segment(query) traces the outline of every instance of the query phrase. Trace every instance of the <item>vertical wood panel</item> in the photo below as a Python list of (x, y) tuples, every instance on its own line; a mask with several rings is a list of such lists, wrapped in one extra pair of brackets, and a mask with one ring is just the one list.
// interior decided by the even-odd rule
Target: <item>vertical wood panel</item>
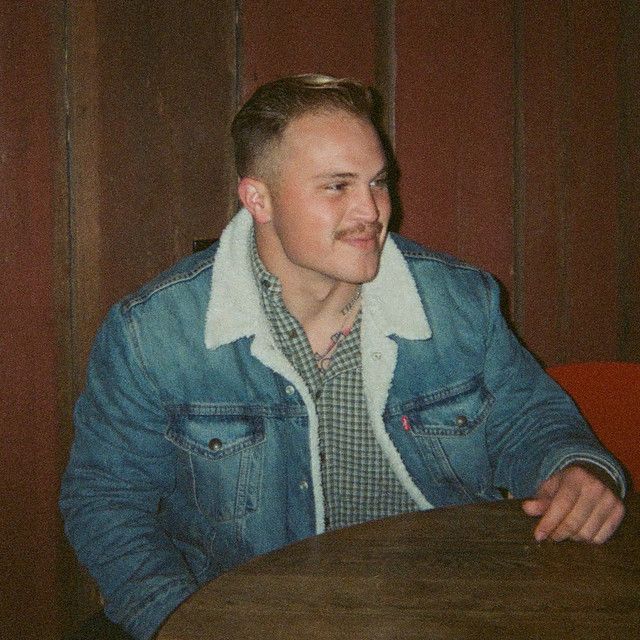
[(640, 3), (636, 0), (623, 0), (622, 41), (619, 64), (620, 92), (620, 112), (621, 122), (619, 143), (620, 181), (619, 202), (620, 206), (619, 269), (619, 285), (622, 304), (619, 330), (620, 356), (627, 360), (640, 362)]
[(110, 304), (191, 250), (192, 239), (218, 236), (233, 209), (233, 177), (228, 130), (235, 102), (235, 46), (234, 3), (230, 1), (177, 3), (128, 2), (121, 0), (108, 3), (88, 2), (70, 4), (71, 162), (75, 264), (75, 318), (76, 350), (83, 361), (98, 324)]
[(521, 30), (522, 58), (519, 65), (521, 90), (519, 109), (522, 119), (522, 180), (524, 201), (521, 205), (522, 259), (517, 266), (521, 288), (519, 292), (518, 324), (522, 335), (528, 344), (544, 362), (553, 363), (564, 360), (566, 349), (566, 325), (563, 321), (567, 295), (566, 287), (567, 205), (566, 194), (568, 175), (567, 155), (568, 97), (567, 40), (566, 3), (549, 3), (542, 0), (538, 2), (522, 2), (522, 19), (517, 28)]
[(396, 5), (396, 40), (397, 62), (396, 98), (396, 149), (402, 173), (401, 194), (404, 211), (402, 230), (405, 234), (435, 249), (447, 251), (492, 271), (510, 289), (513, 277), (512, 186), (513, 94), (512, 68), (513, 62), (512, 3), (498, 1), (477, 3), (444, 1), (424, 2), (408, 0)]
[(619, 175), (618, 161), (619, 121), (617, 52), (620, 46), (620, 4), (583, 2), (562, 3), (524, 2), (523, 7), (522, 111), (524, 122), (524, 161), (523, 254), (520, 298), (523, 302), (520, 329), (527, 342), (545, 363), (594, 359), (614, 359), (619, 355), (618, 340), (619, 295), (618, 290), (618, 205)]
[(285, 2), (275, 2), (268, 0), (253, 0), (242, 4), (241, 26), (242, 46), (240, 57), (242, 64), (242, 102), (260, 85), (278, 77), (298, 73), (319, 72), (341, 77), (354, 77), (369, 85), (376, 82), (376, 7), (373, 0), (355, 0), (349, 3), (338, 0), (289, 0)]
[(56, 504), (58, 465), (58, 435), (60, 428), (58, 377), (60, 333), (57, 320), (58, 304), (54, 279), (56, 273), (54, 251), (57, 241), (56, 221), (65, 201), (63, 167), (61, 51), (62, 18), (60, 2), (3, 3), (0, 10), (0, 261), (2, 268), (0, 303), (3, 313), (0, 337), (2, 401), (0, 405), (0, 466), (2, 479), (0, 497), (0, 547), (3, 571), (0, 593), (0, 637), (33, 640), (59, 637), (61, 619), (57, 585), (57, 553), (61, 537)]
[(567, 205), (568, 249), (567, 262), (568, 322), (566, 340), (568, 357), (572, 360), (599, 359), (615, 359), (617, 352), (618, 293), (617, 288), (617, 135), (618, 119), (616, 58), (620, 34), (619, 3), (595, 3), (590, 0), (570, 3), (568, 22), (569, 33), (568, 72), (570, 103), (568, 130), (568, 162)]

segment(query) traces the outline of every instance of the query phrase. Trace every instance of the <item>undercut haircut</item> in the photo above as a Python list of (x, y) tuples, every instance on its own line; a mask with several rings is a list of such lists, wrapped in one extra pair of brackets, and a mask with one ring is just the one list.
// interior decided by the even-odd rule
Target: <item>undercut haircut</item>
[(233, 140), (236, 169), (239, 177), (263, 178), (274, 169), (270, 165), (274, 160), (272, 152), (280, 141), (287, 126), (298, 117), (311, 113), (329, 113), (335, 111), (344, 111), (369, 122), (379, 132), (377, 113), (378, 104), (374, 90), (350, 79), (341, 79), (319, 74), (304, 74), (277, 79), (259, 87), (237, 113), (232, 123), (231, 132)]

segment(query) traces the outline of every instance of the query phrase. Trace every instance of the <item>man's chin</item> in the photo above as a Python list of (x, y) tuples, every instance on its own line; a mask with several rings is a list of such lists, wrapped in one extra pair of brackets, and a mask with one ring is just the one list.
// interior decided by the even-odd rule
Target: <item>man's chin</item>
[(379, 271), (379, 260), (377, 264), (370, 267), (355, 270), (351, 273), (345, 274), (343, 281), (352, 284), (361, 285), (373, 281), (376, 277)]

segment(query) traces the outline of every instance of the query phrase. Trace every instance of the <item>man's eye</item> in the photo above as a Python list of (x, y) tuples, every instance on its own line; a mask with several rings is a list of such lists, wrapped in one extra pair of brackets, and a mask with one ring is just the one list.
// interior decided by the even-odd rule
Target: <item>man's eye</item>
[(327, 189), (331, 191), (335, 191), (337, 192), (342, 191), (347, 187), (347, 183), (343, 182), (338, 182), (340, 183), (332, 183), (328, 185), (327, 184)]
[(381, 177), (376, 179), (372, 181), (371, 186), (374, 188), (380, 189), (384, 189), (388, 188), (389, 182), (387, 177), (385, 176), (386, 177)]

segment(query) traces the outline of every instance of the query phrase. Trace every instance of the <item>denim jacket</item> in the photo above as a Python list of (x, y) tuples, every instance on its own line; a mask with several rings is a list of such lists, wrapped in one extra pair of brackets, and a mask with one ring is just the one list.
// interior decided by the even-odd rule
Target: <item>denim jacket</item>
[[(65, 528), (78, 556), (99, 583), (107, 615), (138, 639), (150, 638), (171, 611), (203, 583), (247, 559), (323, 531), (324, 521), (317, 420), (312, 397), (292, 366), (275, 346), (249, 263), (251, 217), (243, 210), (232, 220), (216, 245), (187, 258), (112, 308), (95, 341), (88, 367), (86, 388), (75, 406), (75, 439), (60, 495)], [(502, 489), (520, 499), (533, 494), (541, 481), (571, 462), (588, 461), (607, 471), (625, 491), (623, 470), (592, 434), (567, 396), (550, 380), (507, 327), (500, 313), (498, 286), (488, 274), (392, 234), (386, 241), (377, 278), (364, 286), (361, 335), (363, 379), (373, 433), (402, 484), (421, 509), (500, 498)]]

